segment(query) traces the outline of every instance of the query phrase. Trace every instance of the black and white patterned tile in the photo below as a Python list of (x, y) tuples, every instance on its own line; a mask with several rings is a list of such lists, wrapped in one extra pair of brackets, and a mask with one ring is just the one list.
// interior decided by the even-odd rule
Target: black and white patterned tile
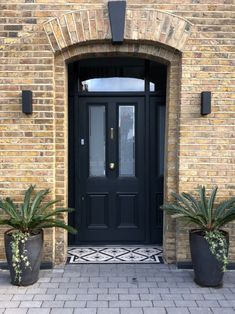
[(117, 264), (122, 263), (139, 263), (137, 264), (146, 263), (164, 263), (163, 256), (163, 252), (161, 247), (155, 246), (146, 246), (140, 247), (124, 246), (120, 247), (111, 246), (107, 247), (68, 247), (68, 253), (67, 264), (84, 264), (109, 263), (113, 263)]

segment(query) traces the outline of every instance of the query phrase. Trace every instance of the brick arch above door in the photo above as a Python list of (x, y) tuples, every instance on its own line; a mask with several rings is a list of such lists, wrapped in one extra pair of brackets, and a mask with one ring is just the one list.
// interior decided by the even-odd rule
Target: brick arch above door
[[(178, 50), (179, 51), (183, 52), (186, 42), (192, 32), (193, 24), (184, 18), (166, 12), (153, 9), (139, 8), (132, 8), (127, 6), (125, 26), (124, 40), (133, 41), (145, 41), (156, 42)], [(49, 40), (53, 52), (59, 52), (75, 44), (96, 41), (111, 40), (111, 34), (108, 14), (108, 10), (106, 9), (97, 9), (93, 10), (85, 9), (69, 12), (59, 17), (55, 17), (44, 23), (44, 28)]]

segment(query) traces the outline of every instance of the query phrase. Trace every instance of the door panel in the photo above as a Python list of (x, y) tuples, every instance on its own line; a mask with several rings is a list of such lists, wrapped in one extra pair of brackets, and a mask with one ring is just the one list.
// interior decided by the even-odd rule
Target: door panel
[(81, 97), (77, 106), (78, 126), (76, 130), (79, 145), (78, 150), (78, 157), (75, 161), (76, 172), (78, 176), (78, 193), (76, 197), (76, 207), (78, 211), (78, 221), (79, 227), (78, 242), (143, 242), (145, 238), (145, 209), (144, 205), (145, 195), (145, 184), (144, 157), (144, 121), (145, 117), (144, 104), (144, 98), (138, 97), (93, 98)]

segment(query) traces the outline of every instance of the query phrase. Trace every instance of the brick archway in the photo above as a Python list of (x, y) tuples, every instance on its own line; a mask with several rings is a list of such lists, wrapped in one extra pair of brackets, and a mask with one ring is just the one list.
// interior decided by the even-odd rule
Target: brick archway
[[(66, 63), (76, 59), (103, 56), (129, 56), (145, 58), (168, 64), (167, 95), (167, 116), (165, 172), (165, 199), (169, 199), (171, 191), (178, 190), (178, 163), (177, 159), (179, 138), (178, 131), (180, 108), (180, 67), (181, 53), (187, 40), (190, 35), (192, 24), (181, 18), (168, 13), (155, 10), (135, 9), (127, 8), (126, 25), (123, 45), (112, 45), (107, 9), (83, 10), (67, 13), (58, 18), (54, 18), (43, 25), (50, 43), (51, 48), (54, 54), (54, 85), (55, 147), (55, 195), (63, 201), (66, 207), (68, 199), (67, 157), (68, 153), (67, 98), (67, 68)], [(167, 261), (172, 262), (177, 260), (176, 243), (176, 231), (174, 222), (168, 217), (164, 217), (164, 253)], [(57, 230), (54, 239), (55, 243), (54, 260), (56, 264), (65, 260), (67, 247), (66, 233), (62, 230)]]
[[(138, 9), (132, 9), (131, 7), (127, 7), (126, 18), (126, 25), (124, 35), (124, 40), (139, 41), (141, 40), (146, 41), (157, 42), (175, 49), (182, 51), (188, 38), (190, 35), (192, 28), (192, 23), (185, 19), (169, 13), (157, 10), (144, 8)], [(107, 8), (105, 9), (87, 10), (87, 9), (67, 13), (58, 18), (54, 18), (44, 23), (44, 28), (49, 40), (53, 52), (57, 52), (62, 51), (72, 45), (94, 41), (111, 40), (111, 35)]]

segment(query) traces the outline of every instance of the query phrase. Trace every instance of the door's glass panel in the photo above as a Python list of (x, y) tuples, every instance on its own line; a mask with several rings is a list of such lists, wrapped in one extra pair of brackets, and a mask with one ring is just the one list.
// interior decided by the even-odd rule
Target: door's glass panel
[(89, 109), (89, 176), (105, 176), (106, 173), (105, 168), (106, 161), (105, 156), (105, 148), (106, 144), (105, 137), (105, 106), (90, 106)]
[(119, 106), (119, 176), (135, 176), (135, 106)]
[(118, 77), (110, 77), (106, 78), (96, 78), (87, 80), (82, 82), (82, 91), (85, 92), (144, 92), (145, 90), (145, 81), (141, 79), (134, 78)]

